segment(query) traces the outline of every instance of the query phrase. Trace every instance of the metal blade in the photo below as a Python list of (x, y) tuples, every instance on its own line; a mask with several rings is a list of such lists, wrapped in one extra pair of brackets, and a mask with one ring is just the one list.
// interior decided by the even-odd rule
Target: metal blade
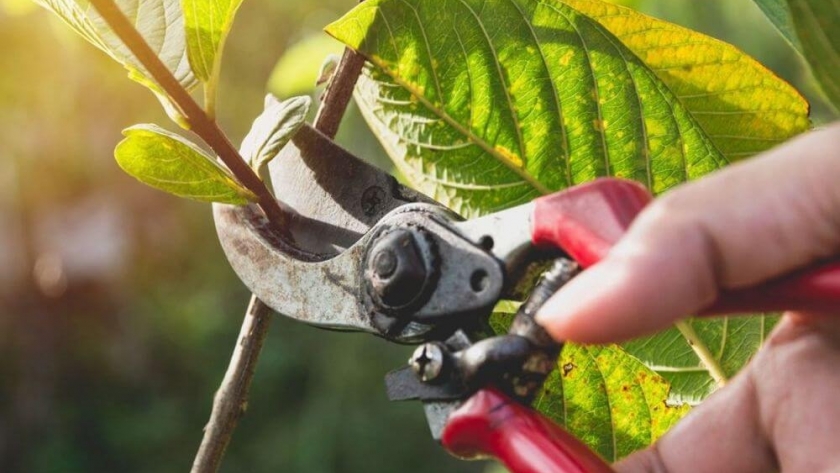
[[(279, 313), (308, 323), (334, 329), (364, 331), (382, 335), (382, 329), (374, 324), (362, 298), (365, 251), (373, 236), (369, 232), (383, 216), (404, 205), (420, 201), (439, 206), (429, 199), (399, 184), (392, 176), (363, 162), (311, 127), (304, 126), (272, 165), (273, 181), (278, 199), (291, 215), (290, 240), (273, 231), (257, 207), (214, 204), (214, 214), (219, 240), (232, 267), (242, 281), (258, 298)], [(409, 342), (429, 330), (427, 326), (411, 322), (389, 338)]]
[(271, 178), (276, 197), (298, 216), (297, 224), (290, 230), (299, 249), (324, 256), (335, 255), (351, 246), (373, 227), (382, 217), (399, 206), (413, 202), (436, 203), (430, 199), (398, 183), (391, 175), (370, 165), (355, 157), (309, 125), (305, 125), (270, 165)]
[(424, 410), (432, 437), (436, 442), (441, 440), (443, 431), (450, 416), (463, 403), (460, 401), (450, 401), (446, 402), (423, 402)]

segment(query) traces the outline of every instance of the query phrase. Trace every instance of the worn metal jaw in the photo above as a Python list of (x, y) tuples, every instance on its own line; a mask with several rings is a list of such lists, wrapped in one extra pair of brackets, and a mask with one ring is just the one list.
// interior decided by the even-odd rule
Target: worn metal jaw
[(433, 201), (399, 184), (393, 177), (357, 159), (312, 128), (304, 127), (272, 165), (272, 183), (290, 216), (289, 234), (284, 236), (273, 230), (255, 206), (239, 207), (215, 204), (214, 213), (220, 242), (235, 272), (250, 290), (267, 305), (283, 315), (326, 328), (370, 332), (398, 342), (415, 343), (432, 339), (445, 339), (455, 331), (489, 314), (505, 288), (505, 262), (481, 245), (482, 237), (461, 224), (458, 216)]
[(263, 302), (283, 315), (327, 328), (370, 332), (400, 342), (412, 343), (445, 336), (464, 323), (463, 318), (490, 312), (502, 289), (503, 270), (497, 261), (448, 228), (448, 217), (436, 207), (428, 204), (410, 204), (397, 209), (384, 218), (351, 247), (334, 256), (323, 257), (307, 252), (273, 232), (257, 209), (250, 207), (216, 206), (215, 213), (220, 240), (232, 266), (240, 278)]

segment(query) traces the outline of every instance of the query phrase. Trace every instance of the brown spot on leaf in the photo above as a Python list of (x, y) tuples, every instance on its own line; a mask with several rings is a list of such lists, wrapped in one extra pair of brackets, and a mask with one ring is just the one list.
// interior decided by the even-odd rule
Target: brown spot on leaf
[(562, 369), (563, 371), (563, 376), (567, 376), (576, 366), (572, 363), (571, 362), (563, 365)]

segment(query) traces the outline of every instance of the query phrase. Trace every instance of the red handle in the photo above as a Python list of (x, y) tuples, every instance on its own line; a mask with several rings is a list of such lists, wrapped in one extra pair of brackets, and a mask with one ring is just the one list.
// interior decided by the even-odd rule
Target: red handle
[[(552, 246), (561, 248), (585, 268), (601, 260), (624, 233), (641, 210), (651, 201), (652, 197), (644, 187), (635, 182), (612, 178), (605, 178), (537, 199), (533, 216), (532, 241), (539, 246)], [(764, 311), (795, 310), (830, 311), (840, 309), (840, 261), (833, 261), (805, 269), (752, 288), (723, 292), (711, 306), (702, 311), (702, 315)]]
[(574, 437), (535, 411), (520, 404), (494, 389), (485, 389), (476, 393), (463, 405), (450, 415), (442, 434), (442, 444), (450, 452), (462, 458), (475, 458), (489, 455), (499, 460), (513, 473), (613, 473), (612, 469), (600, 458)]

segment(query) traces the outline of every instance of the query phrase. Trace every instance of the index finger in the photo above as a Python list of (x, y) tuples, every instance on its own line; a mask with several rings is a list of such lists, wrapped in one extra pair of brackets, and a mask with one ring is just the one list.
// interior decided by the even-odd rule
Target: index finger
[(654, 332), (698, 311), (712, 302), (720, 290), (752, 286), (838, 252), (840, 248), (840, 155), (836, 150), (840, 141), (840, 125), (798, 138), (762, 156), (734, 165), (711, 176), (675, 189), (653, 203), (641, 213), (628, 232), (603, 260), (585, 271), (550, 300), (538, 314), (538, 319), (556, 339), (586, 342), (618, 341)]

